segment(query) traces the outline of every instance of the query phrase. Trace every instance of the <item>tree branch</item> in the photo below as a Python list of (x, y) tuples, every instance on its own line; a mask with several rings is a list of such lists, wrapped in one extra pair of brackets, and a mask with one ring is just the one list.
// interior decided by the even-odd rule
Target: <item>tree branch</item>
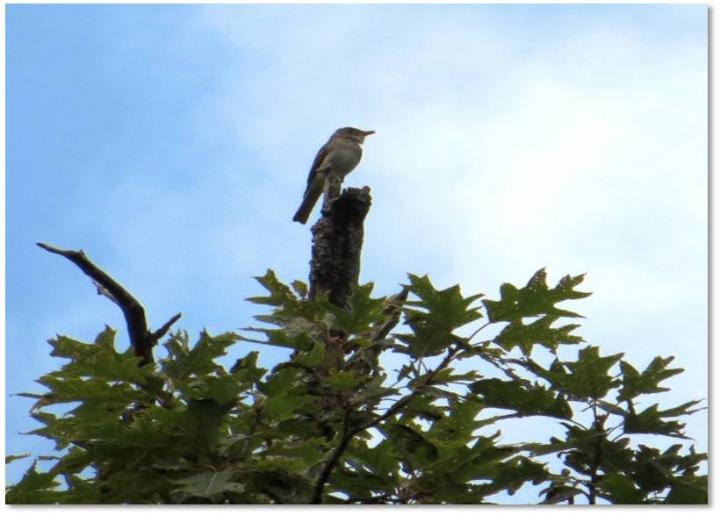
[(448, 353), (441, 363), (436, 368), (430, 372), (425, 381), (424, 384), (417, 388), (411, 393), (403, 397), (397, 401), (384, 413), (373, 420), (365, 424), (359, 428), (358, 432), (364, 430), (377, 426), (380, 423), (386, 420), (395, 414), (406, 405), (420, 392), (420, 388), (429, 384), (436, 374), (446, 367), (457, 353), (459, 349), (455, 347), (448, 351)]
[(164, 324), (159, 329), (152, 333), (152, 336), (155, 341), (156, 342), (163, 337), (174, 323), (181, 318), (182, 314), (178, 313), (172, 317)]
[[(420, 392), (420, 387), (411, 393), (403, 397), (397, 401), (381, 415), (369, 422), (354, 428), (349, 427), (348, 419), (349, 413), (345, 413), (343, 436), (338, 446), (333, 452), (319, 476), (314, 490), (314, 494), (310, 503), (313, 504), (318, 504), (322, 503), (322, 498), (325, 486), (343, 454), (351, 441), (356, 435), (379, 424), (394, 415), (416, 396)], [(448, 353), (441, 363), (428, 375), (424, 385), (426, 385), (432, 380), (435, 375), (447, 366), (460, 349), (454, 346)]]
[(383, 315), (389, 315), (390, 318), (383, 324), (378, 327), (377, 328), (372, 338), (375, 341), (383, 340), (395, 327), (399, 322), (403, 304), (406, 302), (410, 289), (406, 284), (399, 293), (388, 298), (387, 306), (383, 310)]
[(350, 429), (348, 421), (348, 414), (346, 411), (343, 426), (343, 435), (337, 448), (335, 449), (322, 470), (315, 485), (314, 492), (310, 504), (321, 504), (325, 486), (328, 481), (330, 476), (352, 439), (359, 431)]
[(39, 247), (51, 253), (63, 256), (73, 263), (92, 279), (98, 289), (98, 293), (107, 297), (120, 307), (126, 321), (130, 342), (133, 348), (135, 355), (141, 358), (140, 366), (154, 362), (152, 349), (157, 342), (181, 316), (180, 312), (175, 315), (159, 329), (153, 333), (149, 331), (144, 308), (134, 297), (109, 275), (90, 261), (83, 251), (61, 249), (45, 243), (36, 243)]
[(590, 479), (588, 485), (588, 492), (587, 496), (590, 504), (595, 506), (597, 493), (597, 484), (599, 479), (598, 472), (602, 459), (603, 440), (605, 437), (605, 430), (604, 425), (607, 415), (598, 415), (596, 403), (592, 402), (593, 420), (593, 428), (599, 433), (594, 442), (593, 451), (592, 462), (590, 466)]

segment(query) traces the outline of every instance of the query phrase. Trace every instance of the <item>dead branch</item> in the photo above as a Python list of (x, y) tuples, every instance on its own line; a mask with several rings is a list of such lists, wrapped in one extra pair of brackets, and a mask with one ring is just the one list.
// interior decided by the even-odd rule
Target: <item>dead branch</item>
[(45, 243), (36, 243), (39, 247), (51, 253), (61, 255), (73, 263), (92, 279), (98, 289), (98, 293), (107, 297), (119, 306), (123, 313), (127, 326), (130, 342), (136, 356), (141, 358), (140, 366), (155, 362), (151, 351), (157, 342), (181, 316), (181, 312), (175, 315), (155, 332), (151, 332), (148, 328), (145, 311), (142, 305), (134, 297), (109, 275), (89, 260), (82, 250), (64, 250)]

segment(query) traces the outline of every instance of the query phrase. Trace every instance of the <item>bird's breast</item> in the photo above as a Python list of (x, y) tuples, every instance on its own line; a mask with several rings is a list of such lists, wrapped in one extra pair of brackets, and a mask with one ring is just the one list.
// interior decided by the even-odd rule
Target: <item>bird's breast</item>
[(325, 162), (335, 171), (344, 174), (351, 172), (358, 164), (362, 156), (362, 147), (352, 144), (354, 145), (340, 145), (329, 154)]

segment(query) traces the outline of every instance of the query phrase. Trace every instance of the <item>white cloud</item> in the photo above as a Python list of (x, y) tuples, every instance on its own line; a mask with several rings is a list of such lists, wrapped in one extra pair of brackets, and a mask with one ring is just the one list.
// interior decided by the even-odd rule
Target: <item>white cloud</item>
[[(271, 171), (273, 188), (260, 189), (258, 203), (269, 202), (279, 189), (302, 188), (307, 165), (318, 146), (335, 126), (351, 123), (379, 131), (367, 144), (365, 161), (347, 182), (372, 185), (376, 201), (370, 216), (366, 254), (378, 258), (389, 247), (400, 255), (387, 257), (401, 270), (425, 266), (449, 281), (495, 283), (507, 276), (527, 275), (544, 264), (559, 272), (589, 272), (613, 304), (623, 299), (650, 318), (662, 309), (677, 309), (688, 300), (685, 285), (690, 280), (694, 291), (703, 284), (705, 171), (705, 59), (694, 38), (658, 38), (640, 19), (593, 19), (542, 38), (542, 25), (527, 39), (494, 12), (465, 18), (427, 11), (398, 25), (399, 17), (379, 21), (373, 10), (303, 10), (219, 10), (207, 9), (204, 27), (238, 48), (239, 60), (231, 69), (216, 108), (237, 128), (238, 139), (252, 147), (260, 162)], [(412, 255), (433, 257), (426, 264), (408, 262)], [(692, 310), (705, 298), (693, 293)]]

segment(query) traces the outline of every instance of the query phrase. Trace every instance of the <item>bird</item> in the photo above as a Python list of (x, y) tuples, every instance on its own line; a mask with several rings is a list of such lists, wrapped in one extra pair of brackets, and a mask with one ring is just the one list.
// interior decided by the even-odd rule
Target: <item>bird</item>
[(310, 214), (322, 193), (326, 190), (327, 177), (331, 174), (338, 174), (341, 179), (351, 172), (360, 162), (362, 155), (362, 145), (366, 136), (374, 134), (374, 130), (362, 130), (352, 127), (344, 127), (336, 130), (326, 143), (322, 146), (315, 157), (308, 176), (307, 183), (302, 202), (292, 220), (302, 224), (306, 223)]

